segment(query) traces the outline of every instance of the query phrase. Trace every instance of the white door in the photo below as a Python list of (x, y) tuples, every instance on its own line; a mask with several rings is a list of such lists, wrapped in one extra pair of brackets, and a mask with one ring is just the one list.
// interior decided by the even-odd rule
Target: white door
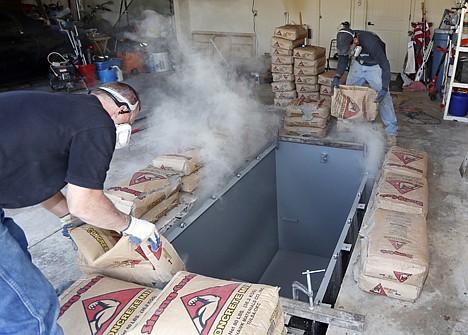
[(409, 39), (408, 33), (411, 29), (410, 20), (411, 22), (411, 10), (413, 0), (367, 0), (366, 30), (375, 32), (386, 44), (386, 49), (392, 72), (397, 73), (402, 72)]

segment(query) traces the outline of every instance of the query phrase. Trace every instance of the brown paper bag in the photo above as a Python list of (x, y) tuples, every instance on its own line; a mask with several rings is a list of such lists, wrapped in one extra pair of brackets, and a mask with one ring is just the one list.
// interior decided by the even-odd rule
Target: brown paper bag
[(106, 277), (100, 276), (83, 277), (77, 281), (59, 297), (60, 309), (57, 321), (66, 335), (87, 335), (108, 334), (121, 335), (129, 333), (153, 304), (160, 290)]
[(279, 92), (290, 91), (295, 89), (295, 83), (291, 81), (280, 81), (276, 82), (272, 82), (271, 84), (273, 93), (274, 92)]
[(322, 66), (326, 64), (326, 59), (325, 57), (321, 57), (314, 60), (312, 60), (297, 58), (294, 59), (294, 66), (297, 67), (318, 67)]
[(286, 109), (286, 117), (300, 117), (306, 120), (310, 119), (314, 117), (324, 118), (328, 118), (330, 114), (330, 104), (323, 99), (317, 100), (310, 100), (298, 98), (289, 104)]
[(296, 76), (306, 76), (317, 75), (321, 73), (325, 70), (325, 64), (315, 67), (294, 67), (293, 72)]
[(378, 114), (378, 104), (374, 102), (377, 95), (377, 92), (371, 88), (359, 86), (352, 86), (340, 85), (340, 88), (334, 90), (331, 109), (332, 116), (341, 119), (360, 121), (365, 121), (363, 120), (374, 121)]
[(296, 127), (284, 126), (283, 130), (285, 134), (304, 137), (309, 137), (322, 138), (326, 136), (328, 127), (323, 128), (309, 127)]
[(300, 38), (295, 40), (289, 40), (284, 38), (278, 37), (272, 37), (271, 44), (272, 47), (275, 48), (292, 50), (297, 47), (304, 43), (304, 38)]
[(294, 64), (294, 60), (293, 56), (275, 55), (274, 57), (273, 55), (271, 60), (273, 64), (282, 64), (289, 65)]
[(278, 99), (293, 99), (297, 98), (297, 91), (295, 90), (290, 90), (292, 91), (275, 92), (275, 98)]
[(144, 241), (139, 245), (135, 245), (130, 243), (127, 236), (122, 236), (112, 231), (95, 227), (87, 224), (69, 230), (70, 235), (78, 249), (77, 258), (79, 267), (84, 273), (93, 274), (99, 274), (118, 279), (154, 287), (161, 287), (171, 279), (177, 271), (185, 269), (185, 265), (173, 247), (164, 236), (160, 235), (161, 243), (157, 251), (153, 252), (150, 248), (148, 241)]
[(295, 79), (295, 78), (294, 74), (282, 73), (272, 73), (273, 81), (294, 81)]
[(419, 177), (426, 177), (427, 174), (428, 164), (427, 152), (410, 149), (407, 149), (396, 146), (392, 146), (389, 150), (385, 157), (383, 165), (383, 169), (393, 171), (393, 172), (411, 175)]
[(272, 56), (275, 55), (292, 56), (293, 54), (293, 50), (291, 49), (286, 49), (271, 47), (271, 54)]
[(326, 53), (326, 49), (322, 47), (309, 45), (304, 47), (295, 48), (293, 53), (294, 57), (303, 59), (314, 60), (320, 58), (325, 57)]
[(295, 79), (296, 84), (301, 84), (314, 85), (318, 83), (318, 76), (316, 75), (314, 76), (297, 76)]
[(274, 30), (274, 36), (282, 38), (293, 41), (298, 39), (302, 39), (306, 38), (308, 34), (307, 30), (304, 26), (298, 25), (283, 25), (285, 26), (276, 27)]
[(264, 334), (269, 335), (278, 327), (284, 323), (283, 313), (279, 300), (279, 288), (265, 285), (235, 282), (212, 278), (186, 272), (179, 272), (161, 292), (151, 309), (141, 321), (139, 325), (135, 326), (131, 334), (147, 334), (154, 335), (159, 334), (182, 335), (214, 335), (231, 333), (241, 335)]

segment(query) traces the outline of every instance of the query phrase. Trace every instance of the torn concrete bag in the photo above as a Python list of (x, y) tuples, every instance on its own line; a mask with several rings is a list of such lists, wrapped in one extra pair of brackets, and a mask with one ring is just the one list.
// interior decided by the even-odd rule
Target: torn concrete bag
[(288, 56), (292, 56), (293, 54), (293, 50), (291, 49), (286, 49), (271, 47), (271, 55), (273, 56), (277, 55)]
[(273, 55), (275, 56), (272, 56), (271, 60), (273, 64), (282, 64), (289, 65), (294, 64), (294, 60), (293, 56)]
[(428, 211), (428, 187), (426, 178), (422, 177), (417, 177), (390, 172), (385, 170), (378, 184), (375, 199), (375, 207), (378, 208), (426, 216)]
[(306, 84), (296, 84), (296, 90), (298, 93), (311, 92), (319, 92), (320, 86), (321, 85), (315, 84), (310, 85)]
[(426, 152), (411, 149), (407, 149), (396, 146), (392, 146), (387, 153), (383, 165), (383, 169), (392, 171), (398, 173), (412, 175), (418, 177), (426, 177), (427, 173), (428, 165), (428, 157)]
[(151, 308), (134, 328), (131, 334), (140, 334), (201, 335), (236, 334), (241, 335), (264, 334), (284, 334), (284, 319), (282, 310), (279, 300), (279, 288), (265, 285), (229, 281), (212, 278), (182, 271), (178, 273), (162, 291)]
[(291, 81), (280, 81), (276, 82), (272, 82), (271, 84), (273, 93), (274, 92), (281, 92), (290, 91), (295, 89), (295, 83)]
[(316, 75), (312, 76), (297, 76), (295, 79), (295, 83), (298, 84), (314, 85), (318, 83), (318, 76)]
[(180, 173), (159, 169), (150, 165), (134, 173), (130, 177), (119, 182), (114, 186), (109, 188), (104, 191), (106, 195), (114, 204), (119, 210), (125, 213), (139, 218), (150, 209), (175, 192), (180, 188), (181, 178)]
[(297, 67), (315, 67), (317, 68), (325, 65), (326, 63), (326, 58), (324, 57), (319, 58), (314, 60), (303, 59), (297, 58), (294, 59), (294, 66)]
[(294, 74), (284, 73), (272, 73), (273, 81), (294, 81), (295, 79), (295, 78)]
[(293, 99), (297, 98), (297, 94), (298, 94), (296, 90), (292, 90), (290, 91), (286, 91), (280, 92), (282, 91), (276, 92), (275, 93), (275, 98), (278, 99)]
[(379, 278), (397, 282), (402, 284), (422, 287), (427, 276), (429, 265), (429, 252), (426, 220), (424, 216), (404, 213), (379, 209), (375, 209), (368, 218), (367, 222), (360, 231), (361, 238), (361, 259), (362, 273), (367, 276)]
[(321, 73), (325, 70), (325, 64), (323, 64), (323, 65), (311, 67), (294, 67), (293, 72), (296, 76), (308, 76), (317, 75)]
[[(334, 71), (326, 71), (328, 72), (324, 72), (318, 75), (318, 83), (326, 86), (331, 87), (331, 84), (333, 79), (336, 74), (336, 72)], [(344, 73), (340, 78), (339, 82), (342, 86), (343, 85), (346, 83), (347, 73)]]
[(89, 274), (99, 274), (118, 279), (154, 287), (162, 287), (179, 271), (185, 269), (185, 265), (173, 247), (164, 236), (160, 235), (161, 242), (158, 250), (152, 251), (147, 240), (138, 245), (130, 244), (128, 236), (121, 236), (113, 231), (95, 227), (86, 224), (79, 227), (70, 229), (70, 235), (76, 245), (78, 250), (77, 257), (78, 265), (83, 272)]
[(300, 25), (283, 25), (285, 26), (276, 27), (274, 30), (274, 36), (277, 37), (293, 41), (299, 39), (303, 39), (307, 37), (308, 36), (308, 32), (306, 28), (304, 26)]
[[(179, 204), (179, 192), (175, 192), (175, 193), (171, 195), (152, 208), (141, 216), (141, 219), (149, 221), (153, 223), (157, 222), (157, 221), (163, 217)], [(185, 177), (182, 177), (182, 181), (183, 179)]]
[(311, 127), (298, 127), (284, 126), (283, 130), (285, 134), (304, 137), (311, 137), (322, 138), (326, 136), (327, 134), (327, 127), (323, 128)]
[(305, 120), (310, 120), (313, 118), (328, 118), (330, 114), (330, 104), (323, 99), (317, 100), (309, 100), (298, 98), (289, 104), (286, 109), (286, 117), (300, 117)]
[(278, 37), (272, 37), (271, 43), (271, 47), (276, 48), (283, 49), (292, 50), (296, 48), (304, 43), (304, 38), (300, 38), (295, 40), (289, 40), (284, 38)]
[(314, 60), (325, 57), (326, 53), (326, 49), (322, 47), (317, 46), (307, 45), (307, 46), (295, 48), (293, 52), (294, 57), (297, 58), (310, 60)]
[(153, 304), (160, 290), (110, 278), (98, 275), (80, 278), (59, 297), (60, 309), (57, 321), (66, 335), (85, 335), (108, 334), (121, 335), (130, 333), (138, 322)]
[(301, 117), (286, 117), (284, 122), (286, 126), (295, 127), (308, 127), (325, 128), (328, 124), (328, 118), (313, 117), (309, 120), (305, 120)]
[(334, 93), (332, 98), (331, 111), (332, 116), (340, 119), (344, 119), (356, 121), (374, 121), (378, 114), (378, 104), (374, 102), (377, 95), (376, 91), (368, 87), (358, 86), (352, 86), (340, 85), (340, 88), (334, 90)]
[(182, 178), (181, 192), (193, 193), (197, 188), (200, 181), (200, 176), (199, 172), (195, 172), (191, 174), (183, 177)]
[(286, 65), (272, 64), (272, 73), (291, 74), (295, 73), (294, 72), (294, 68), (293, 65)]
[(181, 173), (183, 175), (188, 175), (198, 170), (202, 165), (199, 155), (198, 151), (194, 150), (184, 152), (175, 154), (169, 154), (161, 155), (153, 159), (152, 165), (160, 169), (172, 171)]

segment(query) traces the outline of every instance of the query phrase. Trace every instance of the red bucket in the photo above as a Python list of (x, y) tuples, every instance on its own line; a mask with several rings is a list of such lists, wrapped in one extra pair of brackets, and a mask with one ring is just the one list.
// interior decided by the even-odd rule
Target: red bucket
[(96, 65), (93, 63), (94, 64), (82, 65), (78, 65), (78, 69), (80, 73), (84, 78), (86, 82), (89, 87), (93, 87), (97, 85)]

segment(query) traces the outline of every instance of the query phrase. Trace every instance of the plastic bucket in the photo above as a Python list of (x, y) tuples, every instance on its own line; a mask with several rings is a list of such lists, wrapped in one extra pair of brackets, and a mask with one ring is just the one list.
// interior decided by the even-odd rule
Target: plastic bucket
[(102, 83), (116, 82), (117, 80), (117, 74), (114, 68), (107, 68), (109, 69), (105, 69), (99, 70), (97, 71), (99, 79)]
[(121, 59), (117, 58), (113, 58), (105, 61), (97, 61), (95, 62), (97, 71), (110, 69), (108, 67), (115, 66), (121, 67), (122, 61)]
[(96, 68), (95, 64), (89, 64), (87, 65), (78, 65), (78, 69), (80, 73), (84, 78), (88, 86), (92, 87), (96, 86), (97, 82)]
[(450, 115), (455, 116), (463, 117), (467, 115), (468, 113), (468, 94), (466, 93), (457, 92), (453, 92), (451, 96), (449, 111), (448, 111)]
[(152, 53), (151, 57), (155, 72), (163, 72), (167, 71), (172, 70), (172, 66), (169, 57), (169, 53), (167, 52), (161, 52), (159, 53)]

